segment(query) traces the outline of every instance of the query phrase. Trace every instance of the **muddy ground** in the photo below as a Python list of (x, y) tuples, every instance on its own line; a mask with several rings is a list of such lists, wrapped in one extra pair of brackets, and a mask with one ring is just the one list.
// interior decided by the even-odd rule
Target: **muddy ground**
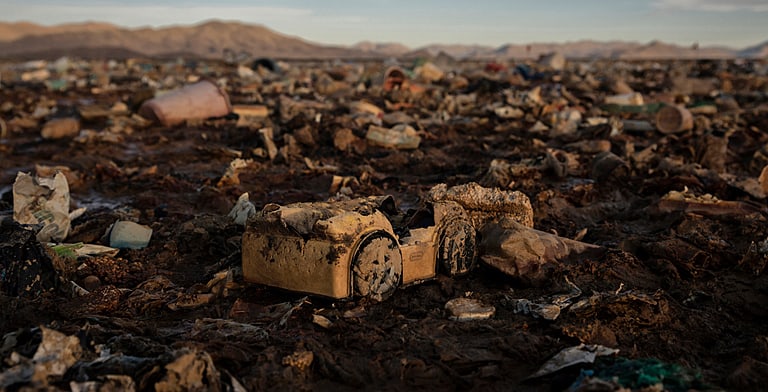
[[(372, 78), (362, 87), (345, 80), (338, 65), (295, 65), (307, 69), (304, 79), (277, 75), (264, 77), (256, 93), (248, 93), (231, 68), (220, 66), (231, 77), (227, 89), (233, 102), (266, 104), (270, 117), (239, 128), (233, 116), (170, 127), (127, 123), (114, 116), (81, 121), (83, 129), (116, 131), (117, 138), (41, 139), (40, 127), (48, 117), (75, 116), (83, 105), (111, 106), (120, 100), (136, 111), (141, 76), (112, 78), (113, 89), (95, 94), (88, 85), (54, 92), (37, 83), (3, 81), (0, 102), (10, 102), (0, 114), (10, 130), (0, 143), (0, 209), (8, 218), (13, 207), (11, 187), (18, 171), (34, 172), (37, 165), (67, 167), (73, 207), (88, 207), (87, 213), (73, 221), (67, 242), (106, 244), (105, 229), (119, 218), (150, 225), (154, 233), (147, 248), (79, 260), (70, 279), (91, 291), (85, 296), (70, 295), (65, 283), (51, 292), (1, 295), (0, 334), (5, 335), (0, 371), (7, 375), (20, 362), (11, 359), (13, 351), (30, 359), (41, 339), (41, 326), (80, 338), (81, 359), (61, 376), (46, 380), (52, 390), (67, 390), (89, 380), (114, 386), (106, 375), (129, 375), (138, 390), (155, 389), (172, 379), (166, 365), (190, 351), (209, 366), (201, 382), (205, 389), (231, 389), (234, 379), (249, 390), (564, 390), (575, 382), (581, 370), (607, 368), (615, 358), (533, 379), (526, 379), (559, 350), (585, 342), (619, 349), (618, 358), (637, 360), (651, 358), (683, 368), (691, 376), (686, 383), (669, 376), (666, 389), (757, 389), (768, 382), (768, 277), (763, 271), (766, 250), (748, 250), (767, 238), (765, 199), (745, 191), (725, 175), (757, 179), (768, 160), (760, 151), (768, 142), (765, 88), (737, 63), (638, 63), (622, 74), (630, 86), (650, 99), (676, 99), (669, 76), (680, 69), (691, 78), (714, 78), (717, 94), (686, 92), (691, 101), (713, 102), (718, 113), (702, 114), (710, 123), (674, 135), (652, 131), (612, 133), (611, 126), (582, 124), (569, 132), (530, 131), (550, 111), (572, 106), (588, 117), (652, 120), (652, 114), (607, 112), (599, 107), (603, 96), (614, 94), (605, 83), (584, 87), (574, 68), (526, 79), (473, 64), (463, 67), (466, 84), (445, 79), (426, 85), (426, 92), (385, 91)], [(324, 200), (336, 194), (330, 187), (334, 175), (355, 177), (350, 196), (393, 194), (402, 209), (413, 208), (433, 185), (474, 182), (525, 192), (533, 204), (536, 228), (610, 249), (602, 257), (568, 259), (543, 282), (507, 277), (482, 263), (466, 277), (444, 277), (400, 290), (382, 303), (361, 299), (336, 301), (245, 283), (236, 275), (223, 291), (208, 285), (216, 273), (238, 267), (242, 228), (225, 218), (239, 196), (246, 191), (258, 210), (266, 204)], [(390, 113), (401, 110), (423, 138), (417, 150), (365, 146), (365, 124), (351, 117), (347, 104), (363, 98)], [(566, 310), (553, 322), (515, 311), (513, 298), (536, 300), (572, 290), (565, 278), (583, 290), (580, 299), (591, 298), (589, 306)], [(716, 213), (659, 209), (662, 196), (686, 188), (693, 193), (741, 203), (741, 207)], [(447, 300), (467, 296), (497, 307), (495, 316), (487, 320), (451, 321), (444, 310)], [(524, 107), (525, 118), (501, 119), (486, 106), (541, 85), (543, 104)], [(622, 162), (617, 168), (592, 170), (597, 153), (579, 142), (602, 139)], [(551, 148), (572, 154), (573, 164), (563, 176), (539, 164)], [(265, 146), (258, 129), (267, 126), (275, 129), (275, 144), (284, 150), (273, 160), (260, 155)], [(338, 90), (319, 94), (312, 85), (323, 68), (340, 84)], [(233, 180), (219, 182), (233, 158), (253, 159)], [(476, 101), (458, 109), (443, 105), (447, 96), (476, 93)], [(321, 107), (301, 107), (294, 116), (285, 115), (285, 98), (327, 104)], [(30, 123), (15, 120), (34, 112), (42, 100), (57, 111)], [(500, 175), (489, 169), (495, 159), (528, 167)], [(191, 68), (157, 68), (151, 77), (202, 72)], [(350, 128), (356, 139), (348, 145), (335, 143), (337, 131)], [(595, 81), (609, 80), (610, 66), (591, 69)], [(7, 384), (8, 391), (43, 385), (22, 381)], [(331, 326), (313, 322), (315, 314), (325, 316)]]

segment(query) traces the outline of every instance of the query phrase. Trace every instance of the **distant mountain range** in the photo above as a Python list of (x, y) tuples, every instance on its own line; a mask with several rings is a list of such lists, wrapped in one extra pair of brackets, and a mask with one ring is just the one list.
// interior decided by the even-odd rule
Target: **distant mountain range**
[(222, 58), (224, 50), (256, 57), (270, 57), (283, 59), (379, 58), (396, 57), (409, 58), (435, 56), (441, 52), (458, 59), (472, 58), (489, 59), (535, 58), (544, 53), (559, 52), (569, 58), (665, 59), (674, 58), (682, 59), (703, 58), (716, 59), (742, 57), (751, 58), (768, 58), (768, 41), (741, 50), (723, 47), (685, 47), (654, 41), (646, 44), (618, 41), (600, 42), (587, 40), (562, 43), (509, 44), (498, 47), (475, 45), (433, 45), (412, 49), (398, 43), (384, 43), (362, 42), (348, 47), (324, 45), (281, 34), (262, 26), (236, 22), (208, 21), (201, 24), (158, 28), (124, 28), (110, 24), (93, 22), (52, 26), (43, 26), (26, 22), (0, 23), (0, 59), (49, 59), (64, 56), (91, 58), (117, 58), (140, 57), (168, 58), (177, 57)]

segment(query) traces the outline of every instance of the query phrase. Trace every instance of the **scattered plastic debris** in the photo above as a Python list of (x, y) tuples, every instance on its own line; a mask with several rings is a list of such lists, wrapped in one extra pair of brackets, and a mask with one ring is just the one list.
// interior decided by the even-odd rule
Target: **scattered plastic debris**
[(68, 336), (60, 332), (44, 327), (39, 327), (42, 338), (32, 358), (25, 358), (16, 353), (14, 363), (0, 374), (0, 388), (5, 390), (20, 385), (29, 385), (37, 389), (46, 389), (53, 383), (58, 381), (81, 357), (83, 353), (80, 341), (76, 336)]
[(533, 301), (526, 299), (512, 299), (508, 300), (513, 307), (514, 313), (532, 314), (536, 317), (540, 317), (546, 320), (554, 321), (559, 317), (562, 311), (572, 304), (575, 299), (581, 296), (582, 292), (580, 289), (566, 278), (566, 282), (573, 289), (569, 294), (558, 295)]
[[(564, 389), (581, 370), (574, 388), (703, 388), (696, 379), (714, 383), (716, 388), (754, 390), (766, 384), (765, 300), (768, 174), (765, 91), (768, 69), (762, 59), (665, 61), (625, 58), (621, 50), (609, 59), (538, 55), (560, 50), (549, 45), (508, 46), (480, 61), (459, 53), (490, 53), (481, 48), (432, 47), (382, 60), (373, 49), (365, 59), (278, 61), (212, 43), (209, 56), (225, 53), (223, 60), (177, 56), (167, 60), (123, 57), (103, 60), (64, 59), (0, 64), (0, 308), (1, 389), (148, 390), (186, 385), (207, 390), (413, 389)], [(59, 217), (69, 216), (68, 232), (51, 234), (46, 215), (22, 224), (15, 222), (14, 178), (19, 171), (50, 179), (65, 176), (70, 195)], [(563, 347), (564, 340), (631, 351), (634, 363), (602, 357), (589, 366), (521, 383), (534, 368)], [(41, 326), (81, 340), (82, 356), (72, 365), (49, 350), (50, 363), (67, 371), (33, 382), (35, 352), (43, 338)], [(456, 323), (444, 305), (457, 297), (481, 300), (477, 306), (497, 308), (491, 319)], [(108, 227), (115, 222), (143, 222), (141, 251), (112, 248)], [(218, 43), (218, 31), (238, 42), (258, 42), (270, 32), (213, 21), (202, 36)], [(255, 279), (244, 261), (260, 252), (258, 270), (273, 281), (283, 279), (276, 269), (296, 279), (294, 287)], [(158, 31), (126, 32), (107, 26), (90, 26), (131, 42), (148, 42)], [(335, 268), (338, 297), (316, 291), (325, 280), (320, 268)], [(653, 356), (675, 360), (702, 373), (675, 373), (673, 363), (641, 362)], [(58, 190), (38, 184), (33, 215)], [(642, 54), (667, 48), (653, 43), (633, 48)], [(647, 382), (632, 384), (636, 369), (648, 372)], [(283, 45), (303, 55), (304, 42)], [(403, 268), (386, 268), (395, 259)], [(243, 244), (261, 240), (257, 249)]]
[(165, 126), (171, 126), (179, 124), (187, 120), (203, 119), (211, 117), (223, 116), (233, 111), (227, 93), (210, 80), (204, 80), (197, 83), (189, 85), (177, 90), (169, 92), (147, 101), (140, 107), (139, 114), (146, 118), (159, 122)]
[(449, 301), (445, 304), (445, 308), (448, 313), (451, 320), (461, 321), (480, 320), (489, 319), (495, 314), (496, 310), (494, 306), (485, 305), (478, 300), (469, 298), (456, 298)]
[(236, 185), (240, 184), (239, 175), (239, 171), (247, 167), (253, 161), (239, 158), (235, 158), (229, 165), (226, 170), (224, 174), (217, 184), (217, 187)]
[(334, 324), (326, 317), (318, 314), (314, 314), (312, 318), (313, 323), (321, 327), (327, 329), (329, 328)]
[(592, 388), (613, 389), (645, 390), (649, 389), (676, 392), (695, 390), (714, 390), (715, 388), (702, 382), (702, 375), (676, 364), (665, 363), (657, 359), (650, 358), (634, 359), (604, 357), (599, 360), (595, 370), (582, 371), (582, 376), (572, 384), (569, 390), (595, 390)]
[(679, 133), (693, 129), (693, 116), (685, 107), (675, 106), (663, 106), (656, 114), (656, 126), (661, 133), (668, 134)]
[(236, 125), (239, 127), (246, 127), (251, 125), (260, 123), (260, 121), (268, 117), (269, 111), (265, 105), (233, 105), (232, 112), (238, 115), (238, 121)]
[(509, 219), (504, 218), (497, 223), (487, 224), (482, 230), (480, 247), (481, 251), (481, 260), (486, 264), (508, 275), (533, 284), (542, 284), (548, 281), (567, 259), (573, 257), (598, 257), (606, 251), (603, 247), (572, 240), (536, 230)]
[(241, 195), (238, 199), (235, 205), (232, 209), (228, 215), (228, 217), (232, 218), (235, 223), (239, 225), (245, 225), (247, 220), (252, 216), (256, 214), (256, 209), (254, 205), (250, 202), (249, 198), (249, 194), (246, 192)]
[(417, 149), (421, 141), (421, 137), (417, 133), (410, 125), (400, 124), (390, 129), (372, 125), (370, 126), (366, 135), (366, 139), (370, 145), (402, 149)]
[(581, 345), (566, 348), (562, 350), (541, 366), (542, 367), (528, 378), (535, 378), (545, 376), (574, 365), (594, 363), (596, 358), (602, 356), (609, 356), (618, 354), (619, 350), (599, 345), (591, 345), (579, 344)]
[(43, 178), (19, 172), (16, 177), (13, 187), (14, 220), (22, 224), (43, 225), (37, 236), (38, 240), (42, 242), (57, 241), (63, 241), (70, 232), (70, 199), (69, 186), (65, 175), (59, 172), (53, 178), (47, 177)]
[(140, 249), (144, 248), (148, 245), (152, 235), (152, 230), (149, 226), (142, 225), (129, 221), (118, 221), (113, 224), (109, 232), (110, 247), (124, 249)]
[(41, 136), (45, 139), (60, 139), (70, 137), (74, 137), (79, 134), (81, 127), (80, 120), (73, 118), (60, 118), (51, 120), (45, 123), (41, 132)]

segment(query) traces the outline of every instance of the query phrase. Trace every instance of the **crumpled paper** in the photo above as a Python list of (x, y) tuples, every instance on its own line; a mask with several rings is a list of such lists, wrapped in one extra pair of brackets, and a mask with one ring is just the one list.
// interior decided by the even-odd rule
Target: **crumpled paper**
[(70, 216), (69, 212), (70, 202), (69, 186), (65, 175), (59, 172), (53, 177), (38, 177), (19, 171), (13, 186), (14, 220), (21, 224), (43, 224), (43, 228), (37, 233), (37, 239), (42, 242), (63, 241), (67, 236), (70, 230)]

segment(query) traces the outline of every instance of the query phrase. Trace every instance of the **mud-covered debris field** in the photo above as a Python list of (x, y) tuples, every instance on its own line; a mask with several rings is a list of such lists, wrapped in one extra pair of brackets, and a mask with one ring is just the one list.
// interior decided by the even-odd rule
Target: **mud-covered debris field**
[[(0, 63), (0, 390), (47, 390), (525, 390), (758, 390), (768, 383), (768, 208), (768, 63), (759, 60), (634, 62), (620, 61), (462, 62), (440, 57), (399, 62), (284, 62), (265, 59), (241, 65), (199, 61), (86, 61), (64, 58), (54, 62)], [(437, 275), (434, 279), (400, 288), (383, 301), (358, 296), (339, 300), (250, 283), (243, 280), (241, 250), (245, 219), (273, 203), (280, 205), (390, 195), (405, 213), (421, 207), (434, 187), (474, 183), (488, 189), (521, 193), (529, 199), (539, 245), (521, 253), (511, 243), (528, 231), (508, 222), (504, 229), (477, 231), (476, 267), (464, 276)], [(183, 100), (163, 106), (157, 103), (174, 96)], [(22, 216), (40, 224), (18, 224)]]

